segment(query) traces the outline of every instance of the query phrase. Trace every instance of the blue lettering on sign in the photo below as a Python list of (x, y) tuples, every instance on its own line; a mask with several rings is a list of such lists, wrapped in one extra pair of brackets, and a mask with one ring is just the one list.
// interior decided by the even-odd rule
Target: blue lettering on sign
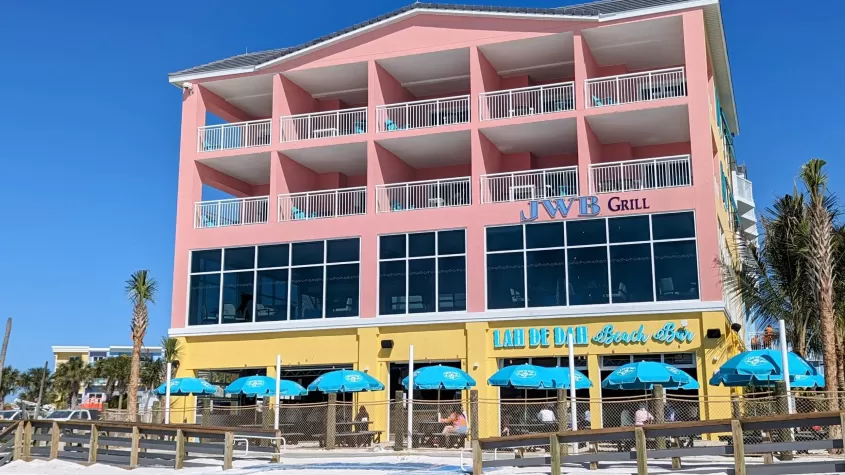
[(654, 333), (652, 337), (655, 341), (666, 343), (671, 343), (675, 341), (681, 343), (685, 342), (689, 343), (693, 341), (695, 333), (685, 328), (677, 328), (674, 323), (668, 321), (661, 329)]
[(562, 198), (539, 200), (533, 200), (528, 203), (529, 207), (529, 216), (525, 216), (525, 211), (520, 211), (520, 221), (522, 222), (538, 220), (539, 216), (540, 204), (544, 208), (548, 216), (553, 219), (557, 217), (566, 218), (569, 214), (576, 202), (579, 216), (597, 216), (601, 210), (597, 196), (584, 196), (579, 197)]
[[(547, 347), (551, 346), (562, 347), (567, 345), (569, 336), (573, 337), (574, 345), (581, 346), (593, 343), (606, 346), (615, 345), (623, 345), (646, 344), (649, 339), (649, 335), (645, 330), (644, 325), (640, 325), (637, 329), (629, 332), (617, 331), (613, 324), (607, 324), (596, 334), (590, 339), (587, 326), (568, 327), (538, 328), (527, 329), (528, 343), (529, 348)], [(651, 340), (668, 344), (675, 342), (682, 343), (691, 343), (695, 337), (695, 333), (684, 327), (678, 327), (675, 323), (666, 322), (659, 330), (650, 335)], [(494, 349), (503, 348), (526, 348), (526, 329), (517, 328), (515, 329), (493, 330), (493, 345)]]
[(621, 344), (626, 344), (647, 343), (647, 336), (645, 335), (644, 326), (641, 325), (638, 329), (632, 332), (621, 332), (615, 331), (613, 324), (607, 324), (593, 337), (592, 341), (595, 343), (604, 345)]

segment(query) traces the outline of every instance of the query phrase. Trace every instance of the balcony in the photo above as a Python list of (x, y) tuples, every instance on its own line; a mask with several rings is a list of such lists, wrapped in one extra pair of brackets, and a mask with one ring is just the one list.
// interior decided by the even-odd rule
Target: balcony
[(357, 187), (278, 195), (278, 203), (279, 221), (295, 221), (358, 215), (366, 214), (366, 187)]
[(577, 166), (491, 174), (481, 176), (481, 198), (482, 204), (522, 201), (563, 197), (578, 195)]
[(466, 123), (470, 121), (469, 107), (470, 97), (466, 95), (437, 99), (416, 101), (394, 104), (377, 106), (376, 110), (377, 116), (377, 133), (436, 127)]
[(736, 197), (740, 200), (752, 204), (754, 203), (752, 182), (740, 176), (736, 176)]
[(205, 152), (238, 149), (271, 145), (271, 119), (258, 120), (210, 126), (198, 127), (198, 137), (197, 152)]
[(484, 121), (545, 114), (550, 113), (574, 110), (574, 81), (554, 84), (513, 89), (479, 94), (479, 112), (480, 120)]
[(200, 202), (195, 203), (195, 213), (194, 227), (198, 229), (268, 223), (268, 213), (269, 196), (254, 197)]
[(318, 139), (328, 137), (333, 137), (360, 134), (365, 134), (367, 130), (367, 108), (354, 108), (327, 112), (302, 114), (281, 117), (281, 134), (280, 139), (281, 143)]
[(450, 207), (467, 206), (471, 204), (471, 177), (453, 178), (380, 185), (376, 185), (377, 201), (377, 212), (381, 213), (425, 209)]
[(688, 186), (692, 184), (690, 155), (681, 156), (616, 162), (590, 166), (590, 193), (612, 193), (643, 190)]
[(653, 101), (662, 99), (686, 96), (685, 69), (681, 67), (591, 79), (587, 80), (585, 84), (586, 102), (587, 108), (593, 108), (632, 103)]

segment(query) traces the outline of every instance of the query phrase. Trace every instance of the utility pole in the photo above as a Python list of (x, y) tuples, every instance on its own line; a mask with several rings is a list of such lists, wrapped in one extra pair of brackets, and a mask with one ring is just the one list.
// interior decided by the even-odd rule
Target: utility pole
[(46, 381), (47, 376), (49, 372), (49, 361), (45, 361), (44, 369), (41, 380), (39, 388), (39, 392), (36, 404), (34, 419), (36, 420), (39, 418), (41, 407), (44, 388)]
[(4, 340), (2, 346), (2, 350), (0, 350), (0, 387), (2, 387), (2, 377), (3, 371), (5, 364), (5, 359), (12, 326), (12, 318), (8, 318), (7, 321)]

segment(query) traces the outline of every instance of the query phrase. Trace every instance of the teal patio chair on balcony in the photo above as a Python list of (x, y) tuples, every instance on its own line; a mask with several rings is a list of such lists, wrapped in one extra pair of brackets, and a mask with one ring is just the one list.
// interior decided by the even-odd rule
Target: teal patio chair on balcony
[(401, 202), (397, 201), (393, 201), (391, 204), (391, 211), (413, 210), (415, 208), (411, 205), (404, 206)]
[(366, 126), (365, 122), (361, 121), (356, 121), (354, 124), (354, 134), (361, 134), (366, 133)]
[(292, 215), (294, 220), (302, 220), (312, 218), (317, 218), (318, 216), (316, 212), (306, 213), (300, 210), (296, 207), (292, 207)]
[(599, 98), (596, 96), (592, 96), (593, 102), (594, 102), (594, 106), (598, 107), (606, 105), (613, 105), (614, 103), (613, 99), (610, 97), (605, 98), (604, 102)]
[(385, 129), (388, 131), (393, 131), (400, 130), (400, 127), (395, 124), (391, 119), (386, 119), (385, 124)]

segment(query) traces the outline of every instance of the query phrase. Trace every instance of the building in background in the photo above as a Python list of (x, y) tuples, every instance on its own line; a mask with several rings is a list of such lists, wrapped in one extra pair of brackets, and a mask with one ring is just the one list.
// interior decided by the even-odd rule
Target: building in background
[[(566, 364), (565, 335), (575, 335), (577, 365), (593, 381), (593, 388), (578, 393), (593, 400), (625, 394), (601, 390), (600, 380), (620, 364), (643, 359), (668, 362), (697, 376), (700, 396), (727, 395), (727, 389), (707, 386), (706, 381), (734, 350), (731, 324), (743, 322), (742, 304), (726, 298), (714, 260), (735, 256), (737, 235), (748, 231), (737, 199), (734, 136), (739, 127), (718, 0), (612, 0), (554, 9), (415, 4), (299, 46), (236, 56), (171, 74), (170, 82), (182, 90), (182, 119), (171, 335), (184, 342), (179, 376), (274, 374), (275, 355), (282, 354), (284, 377), (306, 384), (329, 369), (346, 367), (366, 371), (387, 384), (388, 392), (355, 395), (361, 405), (392, 397), (407, 373), (409, 346), (413, 343), (418, 364), (445, 363), (462, 367), (478, 381), (479, 397), (488, 400), (516, 395), (485, 384), (501, 365), (526, 362), (544, 365)], [(619, 414), (591, 418), (593, 427), (620, 425)], [(602, 414), (602, 405), (592, 402), (591, 414)]]
[[(78, 359), (87, 364), (93, 365), (99, 360), (112, 357), (125, 356), (131, 358), (132, 346), (113, 346), (100, 348), (84, 346), (53, 346), (52, 350), (54, 357), (54, 368), (73, 359)], [(86, 409), (101, 409), (105, 394), (106, 381), (102, 378), (95, 378), (80, 390), (80, 407)], [(160, 359), (162, 355), (162, 347), (143, 347), (142, 352), (142, 358), (148, 358), (153, 360)]]

